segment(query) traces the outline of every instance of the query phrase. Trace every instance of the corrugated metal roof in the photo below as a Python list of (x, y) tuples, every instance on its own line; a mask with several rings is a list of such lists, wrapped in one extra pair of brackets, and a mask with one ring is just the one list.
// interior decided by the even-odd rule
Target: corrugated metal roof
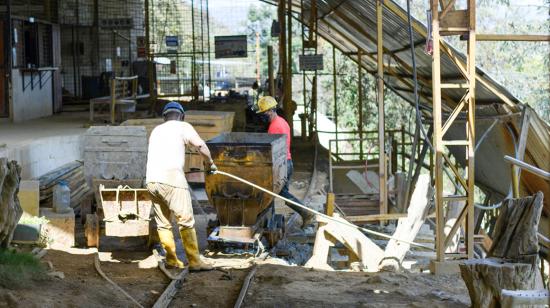
[[(376, 72), (376, 0), (317, 0), (318, 34), (325, 39), (333, 44), (341, 51), (349, 54), (354, 59), (358, 59), (354, 54), (360, 49), (363, 53), (363, 67), (370, 73)], [(408, 27), (406, 16), (406, 11), (393, 1), (385, 0), (383, 14), (383, 43), (385, 54), (385, 82), (395, 89), (398, 94), (409, 101), (414, 101), (414, 96), (412, 92), (411, 70), (412, 62), (410, 51)], [(432, 57), (424, 52), (424, 48), (427, 32), (425, 26), (417, 20), (413, 20), (413, 40), (415, 44), (416, 58), (420, 89), (423, 94), (420, 99), (421, 104), (431, 109), (431, 67)], [(507, 104), (513, 109), (520, 100), (478, 67), (477, 69), (476, 104)], [(452, 57), (455, 57), (464, 64), (465, 56), (447, 43), (442, 49), (441, 66), (442, 79), (456, 81), (463, 78)], [(293, 0), (293, 8), (299, 13), (299, 19), (307, 24), (309, 19), (311, 0)], [(450, 107), (455, 106), (464, 94), (464, 90), (458, 89), (443, 89), (443, 103)]]

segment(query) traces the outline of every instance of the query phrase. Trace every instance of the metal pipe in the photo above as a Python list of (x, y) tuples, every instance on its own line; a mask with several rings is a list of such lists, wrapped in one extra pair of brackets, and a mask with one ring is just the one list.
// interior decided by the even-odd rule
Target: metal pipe
[(211, 67), (211, 63), (210, 44), (210, 36), (209, 17), (209, 0), (206, 0), (206, 8), (207, 28), (207, 44), (208, 64), (208, 77), (209, 83), (208, 81), (209, 91), (209, 97), (211, 92), (212, 94), (212, 84)]
[[(333, 119), (335, 126), (335, 137), (337, 141), (338, 139), (338, 118), (337, 97), (337, 88), (336, 67), (336, 50), (334, 45), (332, 45), (332, 49), (333, 53), (332, 52), (333, 68), (333, 88), (334, 110), (334, 114)], [(338, 156), (338, 145), (336, 148), (336, 153)]]
[(403, 240), (386, 234), (375, 231), (355, 225), (345, 220), (341, 220), (331, 216), (328, 216), (303, 205), (281, 196), (273, 192), (251, 182), (239, 177), (229, 173), (217, 170), (212, 173), (226, 176), (241, 182), (255, 188), (276, 198), (278, 198), (286, 202), (294, 205), (308, 212), (328, 220), (342, 224), (346, 226), (351, 227), (369, 234), (375, 235), (381, 237), (388, 239), (391, 239), (414, 246), (421, 247), (433, 251), (435, 250), (431, 247), (406, 240)]
[(269, 95), (271, 96), (275, 96), (275, 87), (273, 75), (273, 46), (269, 45), (267, 48), (268, 62), (268, 79)]
[(359, 159), (362, 160), (363, 158), (363, 101), (363, 92), (362, 81), (363, 77), (362, 72), (362, 52), (359, 48), (357, 52), (358, 62), (358, 80), (357, 89), (359, 105), (358, 106), (358, 114), (359, 118), (358, 121), (359, 143), (359, 147), (360, 147), (359, 151), (360, 155)]
[(511, 164), (545, 179), (545, 180), (550, 181), (550, 172), (546, 171), (526, 163), (525, 162), (509, 156), (505, 154), (504, 159), (504, 160)]
[(191, 0), (191, 9), (192, 31), (192, 62), (191, 69), (192, 73), (191, 84), (191, 91), (193, 99), (197, 100), (198, 98), (198, 88), (196, 88), (197, 77), (196, 66), (196, 58), (195, 51), (196, 53), (195, 32), (195, 26), (194, 5), (194, 0)]
[(284, 105), (285, 115), (290, 128), (291, 137), (294, 133), (293, 128), (293, 118), (292, 97), (292, 0), (288, 0), (287, 8), (288, 8), (287, 37), (288, 42), (287, 47), (287, 66), (288, 64), (285, 91), (285, 96)]

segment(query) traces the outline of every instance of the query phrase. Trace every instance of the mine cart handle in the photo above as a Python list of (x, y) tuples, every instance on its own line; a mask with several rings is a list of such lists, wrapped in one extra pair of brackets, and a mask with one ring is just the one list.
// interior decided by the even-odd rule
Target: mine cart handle
[(111, 140), (102, 140), (102, 142), (107, 144), (110, 145), (122, 145), (120, 144), (128, 143), (128, 141), (126, 140), (121, 140), (117, 141)]

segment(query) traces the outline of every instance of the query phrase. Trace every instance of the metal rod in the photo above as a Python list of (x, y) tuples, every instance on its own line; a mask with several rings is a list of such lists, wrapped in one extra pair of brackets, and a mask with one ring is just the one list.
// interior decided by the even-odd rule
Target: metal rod
[(358, 68), (358, 81), (357, 85), (358, 101), (358, 117), (359, 115), (358, 123), (360, 155), (360, 160), (364, 159), (363, 158), (363, 97), (362, 76), (363, 78), (362, 71), (362, 51), (358, 48), (357, 54), (358, 62), (357, 60)]
[(287, 18), (288, 19), (287, 26), (287, 41), (288, 39), (287, 48), (287, 66), (288, 64), (285, 90), (284, 103), (284, 107), (286, 119), (290, 127), (291, 137), (294, 133), (293, 126), (293, 119), (292, 96), (292, 0), (288, 0), (287, 9), (288, 7)]
[(236, 180), (253, 187), (276, 198), (278, 198), (286, 202), (294, 205), (313, 214), (324, 218), (364, 232), (370, 234), (374, 235), (388, 239), (391, 239), (414, 246), (421, 247), (433, 251), (434, 249), (428, 246), (405, 240), (400, 239), (386, 234), (375, 231), (355, 225), (347, 221), (343, 221), (316, 211), (301, 204), (281, 196), (275, 193), (255, 184), (244, 179), (229, 173), (217, 170), (213, 174), (217, 174), (226, 176)]
[(504, 160), (522, 169), (539, 176), (545, 179), (550, 181), (550, 172), (549, 172), (526, 163), (523, 161), (514, 158), (507, 155), (504, 155)]
[(257, 269), (256, 265), (254, 265), (250, 272), (249, 272), (245, 278), (237, 300), (234, 306), (234, 308), (239, 308), (241, 307), (243, 303), (251, 282), (257, 270)]
[(206, 0), (206, 8), (207, 28), (207, 43), (208, 63), (208, 77), (209, 97), (212, 92), (212, 82), (211, 67), (211, 63), (210, 44), (211, 44), (210, 39), (210, 29), (209, 8), (209, 0)]
[[(333, 72), (333, 88), (334, 110), (334, 114), (333, 119), (335, 126), (335, 137), (337, 141), (338, 139), (338, 116), (337, 95), (337, 85), (336, 70), (337, 72), (336, 65), (336, 49), (333, 43), (332, 48)], [(336, 146), (336, 153), (338, 156), (338, 146)]]
[(191, 86), (191, 91), (193, 98), (193, 99), (197, 100), (198, 98), (198, 88), (196, 88), (197, 76), (196, 60), (196, 56), (195, 51), (196, 53), (195, 31), (194, 0), (191, 0), (191, 5), (192, 39), (192, 63), (191, 68), (192, 74), (191, 72), (192, 77)]

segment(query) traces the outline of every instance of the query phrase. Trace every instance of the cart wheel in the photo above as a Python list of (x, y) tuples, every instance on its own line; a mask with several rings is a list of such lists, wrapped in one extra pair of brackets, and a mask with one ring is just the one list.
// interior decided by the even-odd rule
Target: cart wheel
[(87, 242), (87, 246), (90, 247), (99, 247), (99, 219), (97, 215), (98, 214), (87, 214), (86, 217), (85, 230), (85, 234)]

